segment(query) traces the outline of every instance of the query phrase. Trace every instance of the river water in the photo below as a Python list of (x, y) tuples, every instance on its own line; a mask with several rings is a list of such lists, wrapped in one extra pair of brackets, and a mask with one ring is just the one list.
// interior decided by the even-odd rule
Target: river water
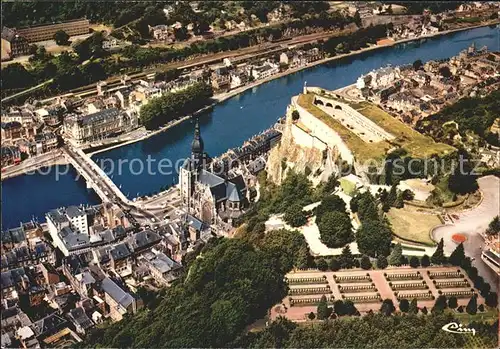
[[(389, 64), (394, 66), (411, 63), (420, 58), (423, 62), (434, 59), (448, 58), (455, 55), (475, 42), (477, 48), (485, 45), (492, 50), (499, 50), (499, 28), (485, 27), (471, 30), (394, 46), (373, 51), (331, 62), (292, 74), (272, 81), (256, 87), (215, 106), (212, 110), (200, 115), (200, 127), (206, 150), (210, 156), (218, 156), (230, 148), (239, 146), (249, 138), (274, 124), (279, 117), (283, 116), (291, 97), (301, 92), (305, 81), (308, 86), (319, 86), (328, 89), (334, 89), (354, 83), (360, 75)], [(157, 191), (163, 186), (177, 182), (177, 173), (173, 167), (181, 163), (183, 158), (189, 156), (194, 127), (193, 121), (186, 121), (160, 134), (145, 140), (95, 155), (94, 159), (110, 176), (113, 180), (129, 198)], [(70, 171), (65, 175), (56, 176), (56, 171), (52, 171), (47, 175), (35, 174), (16, 177), (2, 182), (2, 229), (17, 226), (20, 221), (26, 221), (34, 217), (42, 221), (45, 213), (52, 208), (74, 204), (96, 204), (100, 200), (91, 189), (87, 189), (83, 179), (75, 179), (75, 171)]]

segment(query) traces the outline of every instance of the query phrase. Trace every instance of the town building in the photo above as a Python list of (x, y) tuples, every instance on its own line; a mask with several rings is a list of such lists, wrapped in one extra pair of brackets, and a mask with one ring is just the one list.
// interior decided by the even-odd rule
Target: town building
[(110, 108), (87, 115), (72, 115), (65, 118), (63, 125), (65, 135), (78, 144), (102, 139), (119, 135), (121, 133), (135, 129), (138, 125), (138, 119), (136, 113), (127, 112), (114, 108)]
[(3, 27), (1, 34), (1, 60), (7, 60), (11, 59), (15, 57), (29, 54), (30, 48), (29, 42), (25, 37), (21, 35), (14, 29)]
[(204, 168), (208, 160), (208, 156), (204, 151), (204, 144), (200, 134), (199, 123), (196, 122), (194, 139), (191, 148), (191, 157), (186, 160), (180, 170), (179, 179), (182, 202), (188, 207), (188, 211), (197, 216), (204, 222), (210, 225), (215, 223), (220, 219), (227, 221), (240, 215), (247, 204), (246, 195), (246, 185), (241, 175), (231, 176), (229, 173), (223, 176), (211, 172)]

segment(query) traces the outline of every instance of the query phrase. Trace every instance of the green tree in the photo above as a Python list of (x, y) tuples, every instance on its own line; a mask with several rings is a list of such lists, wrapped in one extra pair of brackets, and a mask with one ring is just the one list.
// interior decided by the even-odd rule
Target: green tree
[(354, 304), (351, 300), (348, 300), (344, 301), (344, 310), (346, 315), (348, 315), (352, 316), (358, 314), (358, 311)]
[(320, 258), (316, 261), (316, 265), (318, 269), (322, 271), (326, 271), (328, 269), (328, 265), (324, 258)]
[(385, 256), (381, 255), (382, 256), (377, 257), (376, 264), (378, 269), (383, 269), (387, 268), (388, 264), (387, 258)]
[(420, 262), (418, 258), (419, 257), (414, 256), (413, 255), (410, 259), (409, 263), (412, 268), (417, 268), (420, 266)]
[(331, 248), (337, 248), (345, 245), (353, 240), (352, 226), (349, 215), (345, 212), (333, 211), (324, 213), (318, 223), (318, 227), (320, 234), (321, 241), (327, 246)]
[(449, 258), (449, 262), (455, 266), (459, 266), (463, 265), (464, 262), (466, 257), (465, 254), (463, 243), (460, 243), (451, 254)]
[(397, 266), (401, 265), (402, 251), (402, 247), (401, 243), (397, 243), (394, 247), (388, 259), (389, 264), (392, 265)]
[(58, 46), (65, 46), (69, 44), (69, 40), (70, 36), (63, 30), (59, 30), (55, 32), (53, 38)]
[(297, 255), (296, 263), (296, 267), (300, 269), (304, 269), (308, 268), (309, 264), (310, 255), (307, 246), (302, 246), (304, 247), (299, 248)]
[(299, 119), (300, 117), (300, 115), (298, 111), (296, 110), (294, 110), (291, 115), (292, 115), (292, 119), (295, 121)]
[(395, 184), (394, 183), (391, 187), (391, 188), (387, 197), (386, 202), (388, 206), (393, 207), (395, 202), (396, 202), (397, 196), (397, 185)]
[(498, 306), (498, 296), (496, 292), (490, 292), (486, 295), (485, 300), (485, 302), (487, 306), (495, 308)]
[(423, 68), (423, 65), (422, 60), (419, 59), (413, 62), (413, 68), (415, 71), (419, 70)]
[(475, 295), (473, 295), (469, 301), (466, 307), (466, 312), (469, 314), (473, 315), (477, 313), (477, 296)]
[(458, 302), (456, 297), (455, 296), (451, 296), (448, 300), (448, 307), (451, 309), (456, 309), (458, 306)]
[(404, 203), (403, 196), (402, 192), (399, 192), (393, 206), (396, 208), (402, 208), (404, 207)]
[(380, 310), (381, 313), (386, 316), (390, 316), (396, 309), (391, 299), (385, 299), (383, 302), (381, 307)]
[[(316, 217), (317, 215), (317, 220), (321, 220), (324, 214), (333, 212), (334, 211), (345, 213), (346, 211), (346, 206), (344, 201), (339, 196), (335, 195), (328, 195), (322, 199), (321, 204), (316, 207), (315, 211)], [(336, 187), (334, 186), (332, 190)]]
[(421, 265), (422, 267), (426, 267), (430, 266), (430, 260), (429, 256), (425, 254), (426, 255), (422, 256), (421, 261)]
[(338, 300), (334, 302), (334, 307), (333, 307), (335, 314), (339, 315), (337, 316), (342, 316), (346, 315), (346, 308), (344, 303), (342, 300)]
[(497, 215), (489, 224), (488, 228), (485, 232), (489, 235), (496, 235), (500, 234), (500, 217)]
[(316, 317), (314, 312), (310, 312), (308, 315), (309, 320), (314, 320)]
[(295, 227), (300, 227), (307, 223), (307, 217), (300, 204), (295, 204), (291, 206), (285, 211), (284, 219), (290, 226)]
[(361, 222), (363, 223), (356, 235), (356, 239), (360, 252), (368, 255), (374, 257), (381, 255), (385, 256), (389, 255), (390, 248), (392, 240), (392, 230), (385, 224), (378, 220), (366, 220)]
[(410, 306), (410, 305), (408, 300), (403, 298), (404, 299), (401, 299), (399, 303), (399, 307), (400, 311), (405, 313), (409, 312)]
[(415, 298), (413, 298), (410, 303), (408, 313), (413, 314), (417, 314), (418, 312), (418, 306), (417, 299)]
[(446, 258), (444, 255), (444, 242), (442, 238), (439, 242), (435, 251), (431, 258), (431, 260), (432, 264), (441, 265), (445, 263), (446, 263)]
[(338, 271), (342, 267), (338, 258), (336, 257), (332, 257), (329, 261), (329, 269), (333, 271)]
[(342, 268), (349, 269), (353, 267), (354, 265), (354, 260), (355, 260), (350, 249), (350, 245), (346, 245), (343, 249), (341, 254), (339, 260), (341, 267)]
[(363, 255), (360, 262), (360, 265), (362, 269), (367, 270), (371, 269), (372, 265), (372, 264), (369, 257), (365, 255)]
[(317, 317), (319, 320), (323, 320), (328, 319), (329, 315), (330, 317), (331, 311), (329, 307), (328, 308), (327, 300), (325, 295), (324, 294), (321, 298), (320, 302), (318, 303), (317, 310)]

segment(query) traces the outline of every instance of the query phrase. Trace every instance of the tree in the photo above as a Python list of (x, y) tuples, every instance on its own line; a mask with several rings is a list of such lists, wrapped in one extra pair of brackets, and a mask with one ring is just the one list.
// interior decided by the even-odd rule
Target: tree
[(34, 79), (30, 72), (29, 73), (22, 64), (18, 63), (13, 63), (1, 68), (1, 77), (2, 89), (8, 90), (9, 89), (16, 89), (25, 88), (32, 85), (34, 83)]
[(328, 306), (326, 297), (327, 296), (323, 295), (320, 300), (317, 307), (317, 317), (319, 320), (323, 320), (328, 319), (331, 313), (331, 311)]
[(361, 259), (360, 265), (362, 269), (367, 270), (371, 269), (372, 265), (372, 264), (369, 257), (365, 255), (363, 255)]
[(411, 314), (417, 314), (418, 312), (418, 306), (417, 299), (415, 298), (413, 298), (410, 303), (408, 311)]
[(322, 271), (326, 271), (328, 269), (328, 265), (324, 258), (320, 258), (316, 261), (316, 265), (318, 269)]
[(381, 307), (380, 310), (381, 313), (387, 316), (390, 316), (396, 309), (391, 299), (385, 299), (383, 302)]
[(469, 314), (473, 315), (477, 313), (477, 296), (475, 295), (473, 295), (469, 301), (466, 307), (466, 312)]
[(304, 269), (308, 268), (309, 264), (310, 255), (308, 250), (307, 247), (303, 246), (298, 251), (295, 266), (300, 269)]
[(445, 263), (446, 263), (446, 258), (444, 255), (444, 243), (443, 238), (441, 238), (434, 253), (431, 258), (431, 262), (434, 264), (441, 265)]
[(418, 268), (420, 266), (420, 262), (418, 258), (419, 257), (413, 256), (410, 259), (410, 263), (409, 263), (412, 268)]
[(346, 308), (343, 301), (342, 300), (338, 300), (334, 302), (334, 312), (339, 316), (347, 315), (346, 314)]
[(449, 262), (455, 266), (459, 266), (463, 265), (464, 262), (466, 257), (465, 254), (463, 243), (460, 243), (451, 254), (449, 258)]
[(407, 189), (402, 192), (402, 196), (403, 200), (410, 201), (412, 201), (414, 199), (415, 195), (410, 189)]
[(435, 302), (435, 303), (431, 311), (433, 312), (431, 313), (439, 314), (443, 313), (447, 306), (447, 301), (446, 296), (442, 295), (439, 295)]
[(405, 313), (409, 312), (410, 305), (408, 300), (403, 298), (404, 299), (401, 299), (399, 303), (399, 307), (400, 311)]
[(53, 39), (54, 39), (57, 45), (61, 46), (65, 46), (69, 44), (69, 40), (70, 36), (63, 30), (58, 30), (58, 31), (54, 33)]
[(500, 218), (497, 214), (497, 216), (493, 218), (493, 219), (489, 224), (488, 228), (485, 232), (489, 235), (496, 235), (500, 234)]
[(487, 306), (491, 307), (496, 308), (498, 304), (498, 296), (496, 292), (490, 292), (486, 295), (485, 300), (485, 302)]
[(346, 315), (350, 315), (352, 316), (357, 314), (358, 312), (358, 311), (354, 304), (351, 300), (347, 300), (345, 301), (344, 302), (344, 311)]
[(458, 302), (456, 297), (455, 296), (451, 296), (448, 300), (448, 307), (451, 309), (456, 309), (458, 306)]
[(388, 206), (393, 207), (395, 202), (397, 198), (397, 186), (398, 185), (394, 184), (392, 185), (387, 197), (386, 202)]
[[(328, 195), (322, 199), (321, 204), (316, 207), (315, 212), (317, 220), (321, 220), (324, 214), (329, 213), (333, 211), (344, 213), (346, 212), (346, 206), (344, 201), (339, 196), (335, 195)], [(332, 190), (336, 187), (334, 186)], [(334, 179), (335, 181), (335, 176)]]
[(296, 110), (294, 110), (291, 115), (292, 115), (292, 120), (296, 121), (297, 120), (300, 118), (300, 115), (298, 111)]
[(426, 267), (430, 266), (430, 260), (429, 256), (425, 254), (426, 255), (422, 256), (421, 261), (421, 265), (422, 267)]
[(284, 219), (290, 226), (294, 227), (298, 227), (302, 226), (307, 223), (307, 216), (305, 212), (303, 210), (301, 205), (299, 204), (295, 204), (291, 206), (285, 211)]
[(354, 22), (358, 27), (362, 27), (362, 21), (360, 16), (359, 11), (356, 11), (353, 18)]
[(419, 59), (413, 62), (413, 69), (416, 71), (422, 69), (423, 65), (422, 60)]
[(394, 247), (388, 259), (388, 261), (390, 265), (399, 266), (401, 263), (402, 251), (402, 247), (401, 243), (397, 243)]
[(392, 238), (392, 230), (385, 224), (378, 220), (366, 220), (361, 222), (363, 223), (356, 235), (356, 239), (360, 252), (372, 257), (375, 257), (381, 255), (385, 256), (389, 255)]
[(353, 240), (352, 226), (349, 215), (345, 212), (333, 211), (331, 212), (327, 212), (322, 215), (320, 220), (317, 225), (320, 232), (321, 241), (327, 246), (331, 248), (337, 248), (345, 245)]
[(354, 258), (351, 252), (350, 247), (351, 246), (347, 245), (343, 248), (341, 255), (340, 256), (340, 264), (342, 268), (348, 269), (353, 267), (354, 265)]
[(308, 315), (309, 320), (314, 320), (316, 316), (315, 316), (314, 312), (310, 312)]
[(376, 262), (377, 268), (381, 269), (385, 269), (388, 265), (388, 262), (386, 257), (384, 256), (378, 256)]
[(329, 266), (330, 270), (334, 271), (338, 271), (342, 267), (337, 257), (332, 257), (329, 262)]
[(450, 69), (447, 65), (439, 67), (439, 71), (440, 75), (446, 78), (449, 78), (453, 76), (453, 75), (450, 70)]
[(403, 196), (401, 192), (399, 192), (395, 201), (393, 207), (398, 208), (402, 208), (404, 207), (404, 203)]

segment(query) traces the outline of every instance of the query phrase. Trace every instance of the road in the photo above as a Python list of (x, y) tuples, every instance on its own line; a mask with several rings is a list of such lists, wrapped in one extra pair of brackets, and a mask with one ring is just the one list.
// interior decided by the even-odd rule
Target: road
[(125, 200), (122, 196), (116, 193), (116, 189), (114, 185), (108, 177), (103, 177), (96, 169), (91, 167), (87, 161), (77, 152), (67, 145), (64, 149), (69, 156), (70, 156), (78, 163), (82, 170), (86, 172), (91, 178), (94, 185), (107, 195), (107, 200), (118, 205), (132, 220), (142, 225), (157, 226), (162, 219), (154, 213), (144, 209), (129, 200)]
[(16, 176), (34, 171), (44, 166), (61, 165), (66, 163), (61, 151), (58, 149), (39, 155), (31, 157), (23, 161), (17, 165), (9, 166), (2, 169), (2, 174), (1, 176), (2, 180)]
[(459, 218), (454, 224), (445, 225), (435, 228), (432, 233), (434, 240), (439, 241), (442, 237), (444, 241), (444, 249), (445, 253), (451, 253), (455, 248), (457, 244), (452, 241), (452, 234), (461, 233), (467, 235), (467, 240), (464, 245), (466, 255), (474, 259), (473, 264), (478, 270), (479, 274), (487, 281), (496, 292), (499, 288), (499, 282), (498, 277), (481, 259), (482, 248), (484, 247), (484, 241), (480, 234), (484, 232), (491, 221), (495, 216), (500, 214), (500, 178), (493, 176), (488, 176), (479, 178), (478, 183), (483, 196), (482, 202), (475, 208), (458, 214)]

